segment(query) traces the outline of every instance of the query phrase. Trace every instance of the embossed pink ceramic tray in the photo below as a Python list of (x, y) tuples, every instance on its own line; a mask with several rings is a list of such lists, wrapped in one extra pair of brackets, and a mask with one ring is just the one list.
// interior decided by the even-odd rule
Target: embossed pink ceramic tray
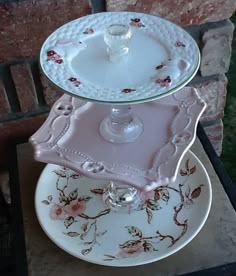
[(109, 106), (85, 102), (73, 97), (66, 95), (62, 96), (53, 106), (48, 118), (41, 128), (30, 138), (30, 142), (34, 145), (36, 160), (48, 163), (58, 164), (72, 169), (88, 177), (111, 180), (128, 184), (139, 189), (151, 190), (160, 185), (166, 184), (175, 181), (178, 167), (183, 156), (188, 149), (192, 144), (195, 138), (196, 125), (205, 108), (205, 104), (198, 96), (196, 91), (192, 88), (183, 88), (183, 89), (158, 101), (134, 105), (134, 111), (142, 120), (144, 124), (144, 130), (141, 136), (133, 143), (116, 144), (105, 141), (99, 134), (99, 126), (104, 117), (109, 113)]
[(37, 216), (42, 227), (51, 240), (68, 253), (86, 261), (109, 266), (132, 266), (144, 264), (156, 261), (166, 257), (178, 251), (191, 241), (203, 227), (210, 210), (212, 195), (209, 177), (201, 163), (194, 154), (188, 151), (182, 160), (175, 183), (160, 186), (153, 191), (143, 194), (138, 211), (127, 213), (112, 212), (105, 206), (102, 199), (103, 189), (107, 186), (107, 181), (89, 179), (61, 166), (49, 164), (46, 166), (39, 179), (35, 196), (35, 204)]
[[(106, 12), (86, 16), (70, 22), (64, 25), (51, 34), (43, 44), (40, 55), (40, 64), (45, 75), (58, 87), (67, 93), (83, 98), (89, 101), (93, 101), (116, 104), (133, 103), (149, 101), (165, 96), (178, 90), (183, 87), (193, 78), (197, 71), (200, 63), (200, 56), (198, 47), (194, 40), (186, 31), (172, 23), (159, 17), (146, 14), (129, 12)], [(126, 62), (117, 63), (111, 63), (108, 56), (105, 43), (103, 38), (105, 30), (109, 25), (118, 23), (131, 26), (132, 37)]]

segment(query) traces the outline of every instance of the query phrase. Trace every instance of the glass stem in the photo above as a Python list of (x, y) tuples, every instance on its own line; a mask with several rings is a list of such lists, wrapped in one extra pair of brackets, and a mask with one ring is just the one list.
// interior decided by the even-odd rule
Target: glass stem
[(130, 105), (118, 105), (116, 106), (112, 106), (111, 108), (110, 119), (110, 123), (111, 131), (118, 134), (124, 131), (122, 130), (127, 127), (132, 121), (132, 110)]
[(124, 143), (133, 142), (142, 134), (143, 130), (143, 124), (141, 120), (135, 115), (133, 113), (130, 105), (115, 105), (111, 107), (110, 114), (101, 122), (100, 127), (100, 133), (102, 137), (106, 140), (110, 142), (117, 143)]

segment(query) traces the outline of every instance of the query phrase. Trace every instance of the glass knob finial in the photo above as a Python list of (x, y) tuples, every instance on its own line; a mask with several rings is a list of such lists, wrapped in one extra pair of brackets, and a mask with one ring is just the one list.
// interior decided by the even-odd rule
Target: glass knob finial
[(124, 58), (128, 53), (130, 40), (132, 36), (132, 33), (130, 28), (129, 25), (121, 24), (113, 24), (106, 28), (104, 35), (104, 40), (107, 45), (107, 51), (111, 62), (119, 62), (124, 59)]

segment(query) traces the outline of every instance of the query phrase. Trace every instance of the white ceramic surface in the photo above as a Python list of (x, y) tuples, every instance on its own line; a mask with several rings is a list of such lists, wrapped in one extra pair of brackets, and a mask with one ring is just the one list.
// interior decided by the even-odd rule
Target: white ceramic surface
[[(40, 62), (43, 72), (54, 84), (65, 92), (85, 99), (91, 101), (119, 104), (135, 103), (149, 101), (165, 96), (178, 90), (187, 84), (197, 72), (200, 61), (200, 56), (198, 47), (194, 40), (186, 31), (172, 23), (158, 17), (146, 14), (127, 12), (105, 12), (86, 16), (70, 22), (64, 25), (51, 34), (44, 43), (41, 49), (40, 58)], [(132, 32), (132, 38), (129, 45), (129, 52), (125, 60), (119, 63), (114, 63), (110, 62), (105, 43), (103, 38), (105, 30), (110, 24), (129, 24)]]
[(41, 226), (50, 239), (69, 254), (89, 262), (110, 266), (135, 266), (160, 260), (178, 251), (191, 241), (198, 233), (204, 225), (210, 210), (212, 196), (210, 180), (202, 164), (192, 152), (188, 151), (182, 160), (176, 182), (172, 184), (161, 186), (151, 192), (142, 194), (139, 211), (128, 213), (111, 212), (104, 204), (102, 200), (103, 189), (106, 187), (107, 181), (89, 179), (61, 166), (48, 164), (43, 171), (38, 181), (35, 197), (36, 212)]
[(35, 159), (42, 162), (62, 165), (72, 169), (88, 177), (111, 180), (128, 184), (139, 189), (151, 190), (160, 185), (175, 181), (178, 168), (182, 157), (194, 141), (197, 123), (206, 106), (204, 102), (200, 99), (195, 89), (186, 87), (179, 91), (162, 99), (152, 102), (145, 103), (133, 106), (134, 113), (142, 119), (144, 126), (144, 130), (142, 134), (135, 142), (131, 143), (116, 144), (105, 141), (100, 135), (98, 131), (100, 123), (109, 112), (109, 106), (83, 102), (77, 98), (68, 95), (64, 95), (56, 102), (52, 108), (48, 118), (38, 131), (29, 139), (35, 150)]

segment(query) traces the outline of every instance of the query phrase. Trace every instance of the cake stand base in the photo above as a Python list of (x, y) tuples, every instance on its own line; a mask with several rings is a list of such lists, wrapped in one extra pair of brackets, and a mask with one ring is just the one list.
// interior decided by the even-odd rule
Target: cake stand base
[(57, 165), (48, 164), (45, 168), (40, 177), (37, 185), (35, 199), (36, 212), (41, 226), (50, 239), (69, 254), (89, 262), (110, 266), (136, 266), (160, 260), (178, 251), (191, 241), (203, 227), (209, 213), (212, 195), (210, 181), (206, 171), (201, 163), (194, 154), (188, 151), (182, 160), (175, 183), (160, 186), (153, 191), (141, 194), (139, 198), (139, 208), (129, 213), (117, 212), (108, 208), (103, 199), (104, 193), (107, 187), (107, 181), (86, 178), (71, 170)]

